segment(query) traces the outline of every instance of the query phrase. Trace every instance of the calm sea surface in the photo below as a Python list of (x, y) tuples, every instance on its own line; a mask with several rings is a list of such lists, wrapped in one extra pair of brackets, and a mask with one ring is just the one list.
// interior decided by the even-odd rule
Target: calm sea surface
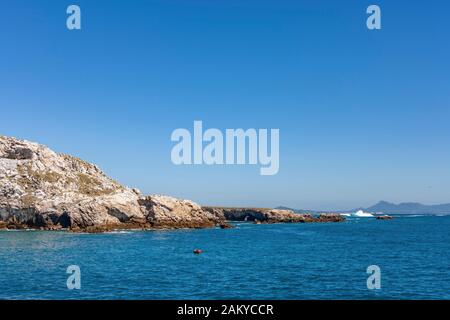
[[(255, 225), (248, 223), (236, 224), (237, 228), (228, 230), (214, 229), (144, 232), (123, 232), (103, 234), (75, 234), (64, 232), (0, 231), (0, 299), (444, 299), (450, 299), (450, 216), (410, 216), (397, 218), (391, 221), (382, 221), (371, 218), (352, 219), (344, 223)], [(366, 284), (367, 276), (366, 270), (369, 265), (378, 265), (381, 269), (381, 290), (368, 290)], [(81, 290), (69, 290), (66, 285), (67, 277), (66, 270), (69, 265), (78, 265), (81, 269)], [(203, 254), (195, 255), (191, 252), (197, 248), (204, 250)]]

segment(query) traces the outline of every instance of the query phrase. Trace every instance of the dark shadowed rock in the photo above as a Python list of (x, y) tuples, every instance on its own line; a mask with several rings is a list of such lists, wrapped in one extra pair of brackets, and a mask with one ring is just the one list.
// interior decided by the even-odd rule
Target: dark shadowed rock
[(393, 217), (388, 215), (384, 215), (382, 216), (377, 216), (377, 218), (375, 219), (380, 220), (392, 220), (393, 218)]

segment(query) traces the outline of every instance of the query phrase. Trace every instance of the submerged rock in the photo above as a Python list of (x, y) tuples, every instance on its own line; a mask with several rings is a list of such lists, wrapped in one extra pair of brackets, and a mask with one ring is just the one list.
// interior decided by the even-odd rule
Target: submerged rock
[(392, 220), (393, 218), (393, 217), (388, 215), (384, 215), (382, 216), (377, 216), (377, 218), (375, 219), (382, 220)]

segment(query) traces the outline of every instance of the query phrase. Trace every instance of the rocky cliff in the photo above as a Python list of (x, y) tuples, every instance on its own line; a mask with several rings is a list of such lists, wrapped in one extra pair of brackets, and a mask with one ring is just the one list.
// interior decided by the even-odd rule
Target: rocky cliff
[(8, 137), (0, 136), (0, 226), (11, 228), (39, 228), (48, 229), (69, 228), (74, 230), (102, 231), (114, 228), (167, 228), (190, 227), (207, 227), (222, 223), (221, 219), (202, 210), (200, 206), (193, 202), (165, 196), (153, 195), (145, 197), (136, 189), (124, 187), (104, 174), (99, 167), (72, 156), (56, 153), (43, 145)]
[(233, 209), (202, 207), (192, 201), (157, 195), (144, 196), (136, 189), (131, 189), (122, 185), (105, 175), (99, 167), (72, 156), (56, 153), (43, 145), (0, 135), (0, 228), (37, 228), (49, 230), (65, 228), (75, 231), (84, 231), (99, 232), (113, 229), (136, 228), (148, 229), (167, 228), (198, 228), (218, 226), (226, 227), (226, 220), (246, 220), (266, 222), (310, 222), (333, 221), (337, 217), (317, 218), (307, 215), (300, 215), (284, 210), (262, 209)]

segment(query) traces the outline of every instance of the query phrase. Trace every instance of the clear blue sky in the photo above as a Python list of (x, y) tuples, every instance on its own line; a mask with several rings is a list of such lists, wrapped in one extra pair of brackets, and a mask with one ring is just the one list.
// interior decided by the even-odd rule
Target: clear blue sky
[[(391, 201), (450, 202), (450, 3), (446, 1), (222, 1), (214, 0), (192, 1), (96, 1), (74, 0), (68, 1), (2, 0), (0, 12), (0, 105), (2, 118), (0, 133), (43, 143), (57, 151), (73, 154), (99, 165), (110, 175), (126, 185), (140, 188), (143, 192), (168, 194), (211, 205), (288, 206), (301, 208), (336, 209), (371, 205), (381, 199)], [(204, 127), (227, 128), (280, 128), (280, 172), (274, 176), (259, 176), (259, 166), (174, 166), (170, 159), (170, 133), (177, 128), (191, 128), (194, 120), (203, 120)], [(375, 3), (382, 8), (382, 31), (369, 31), (365, 25), (367, 5)], [(66, 7), (77, 3), (82, 9), (82, 31), (66, 30)]]

